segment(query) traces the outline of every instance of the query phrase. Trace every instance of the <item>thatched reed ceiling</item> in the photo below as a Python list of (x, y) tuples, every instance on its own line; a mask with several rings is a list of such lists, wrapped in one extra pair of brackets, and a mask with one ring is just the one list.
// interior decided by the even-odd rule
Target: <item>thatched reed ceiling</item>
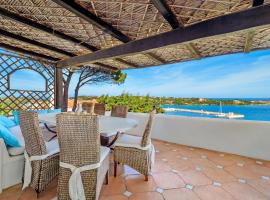
[[(248, 0), (168, 0), (164, 1), (158, 0), (77, 0), (73, 1), (57, 0), (0, 0), (0, 44), (7, 45), (20, 49), (35, 52), (52, 58), (52, 60), (65, 60), (72, 56), (89, 54), (97, 50), (102, 50), (117, 46), (125, 43), (153, 36), (170, 31), (177, 26), (184, 28), (192, 26), (203, 21), (239, 11), (244, 11), (250, 9), (256, 1)], [(208, 38), (198, 39), (188, 43), (181, 43), (158, 48), (130, 55), (126, 55), (91, 62), (95, 66), (105, 67), (108, 66), (121, 69), (142, 67), (176, 62), (218, 55), (245, 51), (248, 52), (255, 49), (270, 48), (269, 27), (257, 27), (251, 34), (249, 29), (228, 34)], [(14, 35), (1, 34), (1, 29)], [(270, 0), (265, 0), (264, 5), (268, 4)], [(174, 18), (176, 25), (171, 24)], [(160, 8), (166, 8), (165, 13)], [(31, 44), (31, 40), (36, 42)], [(249, 41), (252, 37), (252, 43)], [(17, 35), (21, 37), (13, 37)]]

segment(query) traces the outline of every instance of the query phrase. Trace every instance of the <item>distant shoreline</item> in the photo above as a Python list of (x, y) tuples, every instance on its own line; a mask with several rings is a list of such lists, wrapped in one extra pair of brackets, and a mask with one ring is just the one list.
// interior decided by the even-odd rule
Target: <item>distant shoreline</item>
[(219, 105), (221, 101), (222, 105), (270, 105), (270, 98), (188, 98), (168, 97), (156, 97), (147, 95), (145, 96), (126, 94), (121, 94), (123, 95), (115, 96), (104, 95), (98, 96), (79, 96), (78, 99), (83, 101), (84, 100), (91, 100), (95, 99), (96, 100), (106, 98), (107, 100), (116, 98), (120, 101), (123, 96), (129, 96), (127, 97), (133, 99), (140, 98), (138, 99), (146, 98), (149, 100), (154, 101), (160, 105), (166, 104), (175, 105)]

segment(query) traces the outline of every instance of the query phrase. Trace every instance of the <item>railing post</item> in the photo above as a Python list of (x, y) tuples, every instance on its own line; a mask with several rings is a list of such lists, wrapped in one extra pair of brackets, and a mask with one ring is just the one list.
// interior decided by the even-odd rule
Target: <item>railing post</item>
[(62, 68), (58, 67), (56, 67), (55, 72), (55, 108), (59, 108), (63, 109), (63, 75)]

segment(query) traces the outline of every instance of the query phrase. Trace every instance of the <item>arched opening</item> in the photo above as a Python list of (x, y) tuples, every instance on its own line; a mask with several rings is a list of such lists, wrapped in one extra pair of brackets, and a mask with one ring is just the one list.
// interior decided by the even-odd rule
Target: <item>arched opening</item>
[(30, 69), (19, 69), (12, 72), (8, 75), (8, 84), (9, 90), (13, 90), (30, 91), (39, 91), (46, 92), (47, 90), (47, 79), (40, 73), (34, 70)]

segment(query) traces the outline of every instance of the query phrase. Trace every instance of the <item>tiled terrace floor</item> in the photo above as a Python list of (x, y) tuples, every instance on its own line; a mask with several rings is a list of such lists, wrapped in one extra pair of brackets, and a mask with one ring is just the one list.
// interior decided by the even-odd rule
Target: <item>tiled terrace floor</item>
[[(158, 141), (154, 141), (156, 149), (156, 162), (151, 176), (148, 182), (144, 182), (144, 177), (128, 167), (125, 167), (122, 175), (116, 178), (110, 176), (109, 185), (103, 187), (101, 194), (100, 200), (159, 200), (270, 200), (270, 162), (256, 160), (244, 157), (201, 149), (195, 148)], [(4, 191), (0, 196), (0, 199), (10, 200), (19, 199), (30, 200), (35, 198), (35, 194), (31, 191), (20, 192), (20, 184)], [(40, 195), (39, 199), (44, 200), (50, 200), (56, 196), (56, 180), (46, 192)]]

